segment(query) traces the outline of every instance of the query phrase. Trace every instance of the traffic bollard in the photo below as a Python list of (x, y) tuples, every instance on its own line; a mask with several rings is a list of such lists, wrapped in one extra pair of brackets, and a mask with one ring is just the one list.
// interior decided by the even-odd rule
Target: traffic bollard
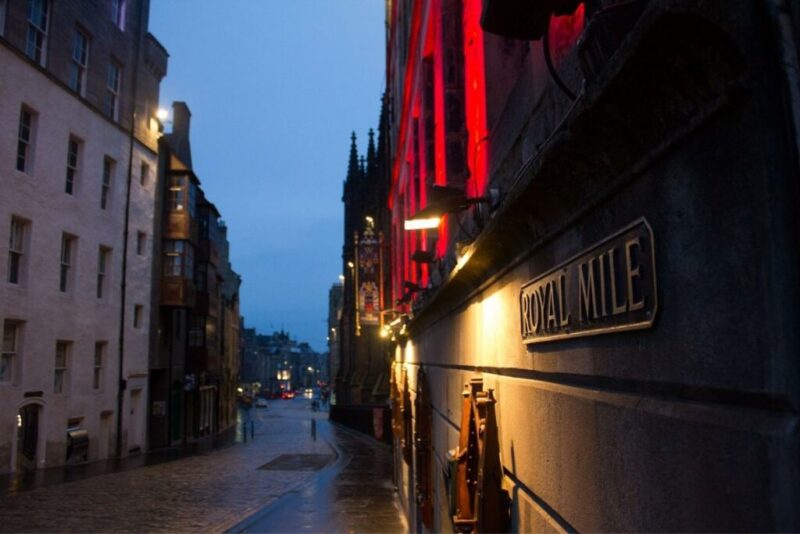
[(254, 421), (251, 421), (251, 439), (254, 440)]
[(243, 439), (244, 443), (247, 443), (247, 432), (246, 423), (244, 420), (242, 424), (243, 428)]

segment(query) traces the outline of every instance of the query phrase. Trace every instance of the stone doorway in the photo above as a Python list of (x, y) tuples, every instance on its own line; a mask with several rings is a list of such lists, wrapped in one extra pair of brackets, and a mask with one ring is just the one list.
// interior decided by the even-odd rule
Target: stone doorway
[(36, 404), (29, 404), (21, 408), (18, 413), (17, 420), (17, 442), (16, 469), (19, 471), (29, 471), (37, 468), (37, 455), (41, 407)]

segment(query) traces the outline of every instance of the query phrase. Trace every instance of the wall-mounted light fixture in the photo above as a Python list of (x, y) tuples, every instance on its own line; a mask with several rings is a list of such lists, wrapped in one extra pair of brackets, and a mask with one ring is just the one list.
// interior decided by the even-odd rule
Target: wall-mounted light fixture
[(537, 40), (542, 38), (546, 31), (551, 15), (564, 15), (573, 13), (582, 0), (538, 0), (534, 2), (526, 2), (503, 0), (484, 0), (481, 21), (481, 25), (484, 31), (510, 38), (528, 40)]
[(429, 193), (429, 200), (427, 206), (403, 222), (405, 230), (417, 230), (438, 228), (441, 219), (445, 214), (459, 212), (473, 205), (482, 203), (495, 204), (499, 195), (499, 191), (495, 189), (490, 189), (490, 195), (482, 197), (467, 197), (463, 189), (451, 186), (433, 185)]

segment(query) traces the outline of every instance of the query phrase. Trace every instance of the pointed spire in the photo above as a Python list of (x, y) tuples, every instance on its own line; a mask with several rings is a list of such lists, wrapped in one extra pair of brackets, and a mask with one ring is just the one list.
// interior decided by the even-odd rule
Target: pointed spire
[(356, 135), (354, 130), (351, 135), (351, 143), (348, 166), (347, 177), (347, 181), (355, 180), (359, 178), (360, 170), (356, 142)]
[(375, 142), (374, 135), (374, 131), (371, 127), (368, 133), (369, 138), (367, 152), (367, 164), (370, 168), (375, 162), (376, 158)]
[(360, 156), (359, 161), (359, 165), (362, 179), (366, 177), (367, 168), (366, 164), (366, 160), (364, 156)]

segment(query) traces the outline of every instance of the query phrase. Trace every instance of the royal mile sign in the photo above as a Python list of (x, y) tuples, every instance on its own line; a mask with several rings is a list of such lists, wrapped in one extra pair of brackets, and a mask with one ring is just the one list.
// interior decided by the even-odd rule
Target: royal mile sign
[(657, 309), (657, 292), (652, 230), (646, 220), (641, 219), (626, 228), (606, 238), (578, 255), (523, 285), (520, 296), (521, 331), (523, 342), (527, 344), (630, 330), (650, 328), (654, 321)]

